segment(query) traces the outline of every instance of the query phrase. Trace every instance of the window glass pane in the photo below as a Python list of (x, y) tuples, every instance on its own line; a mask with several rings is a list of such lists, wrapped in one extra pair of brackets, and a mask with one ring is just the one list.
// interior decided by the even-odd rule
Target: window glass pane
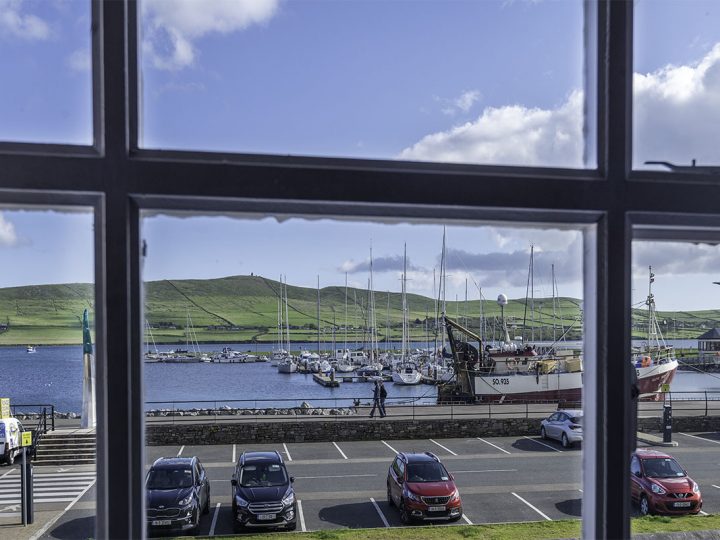
[[(634, 95), (634, 121), (633, 164), (636, 169), (672, 169), (677, 165), (687, 172), (702, 173), (702, 167), (718, 166), (717, 143), (720, 138), (720, 108), (717, 103), (720, 92), (720, 6), (712, 0), (660, 0), (635, 2), (635, 37), (633, 91)], [(694, 164), (699, 168), (686, 170)], [(667, 162), (662, 164), (647, 162)]]
[(473, 163), (583, 167), (583, 2), (430, 1), (281, 1), (193, 2), (142, 0), (142, 146), (156, 148)]
[[(265, 522), (292, 527), (302, 523), (310, 530), (384, 526), (377, 509), (392, 526), (401, 526), (401, 514), (382, 497), (362, 495), (387, 489), (388, 474), (396, 452), (418, 452), (416, 468), (396, 461), (397, 472), (412, 474), (405, 487), (418, 498), (415, 517), (461, 518), (451, 481), (460, 493), (463, 513), (474, 523), (572, 519), (574, 530), (556, 534), (579, 535), (582, 500), (582, 353), (582, 233), (577, 228), (514, 228), (484, 225), (384, 222), (293, 217), (207, 216), (151, 213), (143, 215), (142, 234), (148, 249), (142, 272), (145, 291), (145, 331), (144, 376), (148, 470), (168, 465), (160, 456), (200, 457), (216, 482), (236, 481), (230, 505), (214, 489), (210, 505), (222, 504), (217, 518), (200, 514), (197, 532), (224, 534)], [(147, 486), (149, 529), (177, 526), (166, 513), (157, 490)], [(203, 498), (179, 512), (195, 526), (195, 508), (207, 504)], [(283, 501), (289, 475), (295, 477), (294, 498)], [(271, 507), (260, 507), (259, 493), (275, 492)], [(552, 424), (543, 421), (560, 409), (573, 411)], [(423, 500), (431, 483), (446, 492), (432, 492), (440, 499)], [(397, 507), (404, 492), (399, 486), (390, 493)], [(269, 468), (282, 457), (288, 472)], [(434, 467), (432, 454), (436, 455), (446, 469)]]
[(654, 241), (634, 241), (633, 245), (632, 294), (632, 359), (638, 376), (640, 397), (637, 414), (637, 456), (640, 462), (631, 473), (631, 491), (634, 502), (634, 513), (639, 522), (634, 524), (634, 531), (655, 532), (712, 528), (714, 526), (676, 517), (673, 521), (642, 518), (645, 513), (681, 515), (718, 512), (714, 493), (717, 476), (714, 464), (720, 456), (717, 433), (710, 427), (717, 417), (719, 396), (717, 372), (720, 360), (716, 352), (701, 349), (703, 343), (719, 343), (720, 312), (718, 306), (720, 288), (716, 283), (720, 266), (720, 250), (717, 245)]
[(55, 538), (90, 538), (95, 536), (95, 489), (96, 474), (95, 423), (95, 364), (94, 221), (91, 209), (51, 210), (13, 208), (0, 211), (0, 265), (3, 269), (0, 295), (0, 398), (9, 398), (9, 412), (0, 414), (0, 520), (3, 537), (29, 538), (29, 528), (23, 528), (21, 513), (21, 454), (18, 444), (19, 429), (32, 434), (27, 460), (32, 459), (34, 490), (34, 531), (47, 527), (47, 536)]
[(0, 0), (0, 66), (3, 74), (0, 86), (0, 141), (51, 143), (91, 144), (93, 139), (92, 126), (90, 1)]

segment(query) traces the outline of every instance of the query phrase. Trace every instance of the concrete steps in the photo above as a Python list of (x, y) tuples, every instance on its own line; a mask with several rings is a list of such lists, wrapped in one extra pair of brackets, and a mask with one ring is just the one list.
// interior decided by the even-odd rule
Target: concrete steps
[(96, 445), (95, 434), (88, 430), (57, 430), (46, 434), (40, 439), (33, 462), (36, 465), (73, 465), (96, 464)]

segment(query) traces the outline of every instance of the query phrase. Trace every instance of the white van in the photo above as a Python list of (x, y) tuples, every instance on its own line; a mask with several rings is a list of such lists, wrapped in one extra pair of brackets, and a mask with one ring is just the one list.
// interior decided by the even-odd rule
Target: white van
[(21, 433), (23, 429), (22, 425), (16, 418), (8, 418), (4, 419), (0, 419), (0, 461), (9, 465), (13, 464), (16, 456), (20, 453), (21, 447)]

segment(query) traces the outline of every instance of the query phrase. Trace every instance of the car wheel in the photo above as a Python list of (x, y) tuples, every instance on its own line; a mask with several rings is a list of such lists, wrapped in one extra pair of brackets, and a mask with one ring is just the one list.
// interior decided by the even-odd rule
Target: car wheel
[(647, 499), (646, 495), (643, 494), (640, 498), (639, 503), (639, 511), (642, 516), (645, 516), (651, 514), (649, 503), (648, 499)]
[(389, 506), (391, 507), (395, 506), (391, 493), (390, 485), (388, 483), (387, 490), (387, 501)]
[(411, 523), (411, 519), (404, 502), (401, 501), (399, 508), (401, 522), (405, 525), (407, 525)]
[(8, 454), (6, 462), (8, 466), (12, 466), (14, 464), (15, 458), (15, 454), (11, 449)]
[(209, 513), (211, 504), (210, 499), (209, 492), (206, 501), (206, 503), (203, 509), (203, 514), (207, 514)]
[(543, 440), (547, 439), (547, 436), (546, 431), (544, 426), (541, 426), (540, 435)]
[(568, 448), (570, 445), (569, 441), (566, 434), (564, 433), (562, 434), (561, 443), (563, 448)]

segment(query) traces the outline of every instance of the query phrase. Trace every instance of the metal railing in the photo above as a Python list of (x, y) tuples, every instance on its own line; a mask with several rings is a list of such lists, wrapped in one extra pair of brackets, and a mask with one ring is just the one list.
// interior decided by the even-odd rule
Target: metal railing
[[(146, 423), (184, 423), (261, 422), (290, 420), (299, 421), (328, 420), (341, 421), (356, 420), (369, 417), (374, 402), (365, 395), (353, 397), (258, 399), (146, 401)], [(388, 418), (416, 420), (425, 419), (497, 418), (544, 418), (561, 408), (574, 409), (581, 408), (581, 404), (555, 401), (539, 401), (531, 402), (506, 400), (502, 402), (474, 403), (459, 402), (431, 403), (425, 398), (389, 397), (384, 401)], [(664, 404), (672, 404), (674, 416), (720, 416), (720, 391), (699, 391), (695, 392), (669, 392), (664, 394), (664, 399), (656, 401), (641, 401), (638, 406), (638, 415), (662, 417)], [(375, 417), (379, 417), (379, 412), (375, 410)]]
[[(55, 407), (51, 404), (13, 404), (10, 408), (13, 416), (15, 416), (19, 413), (27, 415), (38, 415), (38, 429), (42, 429), (43, 433), (55, 430)], [(35, 410), (27, 410), (29, 409), (37, 409)]]
[[(234, 422), (261, 422), (291, 420), (298, 421), (328, 420), (339, 421), (355, 420), (369, 417), (374, 404), (365, 397), (279, 399), (225, 400), (146, 402), (146, 423), (173, 423), (204, 422), (211, 423)], [(388, 397), (384, 403), (388, 418), (416, 420), (423, 419), (498, 418), (544, 418), (559, 408), (556, 402), (487, 404), (470, 404), (459, 402), (438, 404), (421, 402), (419, 398), (415, 399)], [(375, 410), (375, 417), (379, 417), (379, 411)]]

